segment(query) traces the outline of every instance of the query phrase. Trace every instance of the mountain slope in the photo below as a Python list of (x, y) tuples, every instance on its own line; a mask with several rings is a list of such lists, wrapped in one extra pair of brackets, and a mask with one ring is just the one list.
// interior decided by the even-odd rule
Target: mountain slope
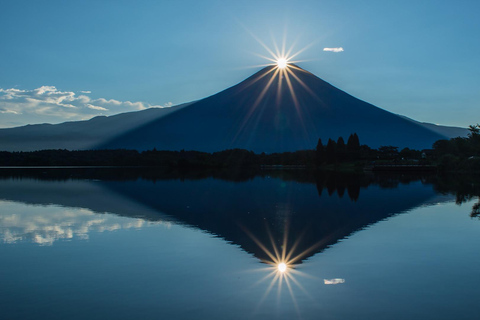
[(242, 148), (260, 152), (280, 152), (314, 148), (319, 137), (325, 142), (329, 138), (347, 137), (356, 131), (362, 143), (375, 147), (382, 145), (390, 145), (422, 149), (431, 147), (434, 142), (445, 137), (422, 126), (360, 100), (336, 88), (312, 74), (295, 66), (291, 66), (288, 73), (281, 77), (271, 78), (277, 68), (267, 67), (240, 83), (219, 93), (194, 103), (180, 110), (138, 128), (98, 146), (98, 148), (131, 148), (143, 150), (152, 148), (174, 150), (197, 150), (209, 152), (232, 148)]

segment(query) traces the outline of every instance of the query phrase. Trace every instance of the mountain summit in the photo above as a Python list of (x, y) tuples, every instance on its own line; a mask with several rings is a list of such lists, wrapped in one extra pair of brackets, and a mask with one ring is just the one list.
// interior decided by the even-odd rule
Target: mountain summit
[(115, 149), (120, 148), (142, 150), (155, 149), (162, 150), (194, 150), (211, 152), (234, 148), (248, 149), (257, 152), (283, 152), (314, 148), (319, 137), (325, 142), (330, 138), (335, 139), (341, 136), (346, 140), (351, 133), (357, 132), (361, 142), (375, 148), (384, 145), (421, 149), (430, 148), (436, 140), (450, 138), (467, 129), (443, 127), (420, 123), (405, 117), (394, 114), (360, 100), (340, 90), (307, 71), (295, 65), (289, 65), (285, 70), (272, 66), (264, 68), (238, 84), (216, 94), (198, 101), (169, 108), (150, 109), (107, 117), (96, 117), (87, 121), (68, 122), (56, 125), (42, 124), (0, 130), (0, 150), (15, 151), (27, 151), (45, 149)]
[(264, 68), (240, 83), (219, 93), (196, 102), (178, 111), (139, 127), (98, 146), (100, 148), (156, 149), (178, 150), (182, 149), (212, 152), (232, 148), (239, 148), (262, 152), (280, 152), (314, 148), (319, 137), (325, 142), (330, 138), (337, 139), (340, 135), (346, 139), (352, 133), (357, 132), (362, 142), (372, 147), (383, 145), (417, 148), (430, 148), (435, 141), (446, 137), (416, 123), (360, 100), (338, 89), (309, 72), (295, 65), (291, 65), (283, 71), (273, 66)]

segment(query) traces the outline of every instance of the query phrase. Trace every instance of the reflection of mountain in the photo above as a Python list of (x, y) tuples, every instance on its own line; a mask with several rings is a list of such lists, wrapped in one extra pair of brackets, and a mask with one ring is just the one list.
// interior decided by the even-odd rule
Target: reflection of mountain
[(295, 254), (318, 244), (306, 257), (369, 225), (398, 213), (407, 211), (431, 200), (436, 194), (431, 185), (424, 184), (421, 180), (407, 179), (402, 183), (399, 179), (325, 176), (310, 180), (305, 177), (295, 181), (295, 175), (290, 173), (286, 179), (276, 178), (265, 175), (241, 182), (233, 182), (210, 178), (198, 180), (160, 179), (153, 180), (135, 179), (122, 181), (104, 180), (92, 180), (88, 181), (74, 180), (61, 181), (22, 179), (4, 179), (0, 185), (0, 199), (36, 204), (54, 203), (62, 206), (81, 207), (100, 212), (111, 212), (126, 216), (141, 217), (151, 220), (164, 220), (163, 213), (171, 217), (171, 221), (197, 227), (237, 244), (260, 259), (267, 259), (266, 255), (246, 233), (246, 229), (268, 246), (269, 240), (266, 230), (270, 230), (278, 246), (284, 237), (285, 221), (289, 221), (287, 248), (291, 248), (295, 240), (301, 239)]
[(55, 204), (66, 207), (81, 208), (86, 208), (98, 213), (114, 213), (118, 215), (136, 218), (144, 218), (152, 220), (158, 220), (166, 218), (161, 212), (156, 211), (141, 203), (139, 203), (128, 198), (123, 198), (103, 187), (100, 181), (84, 180), (45, 180), (23, 179), (2, 179), (0, 185), (0, 199), (32, 204), (48, 205)]

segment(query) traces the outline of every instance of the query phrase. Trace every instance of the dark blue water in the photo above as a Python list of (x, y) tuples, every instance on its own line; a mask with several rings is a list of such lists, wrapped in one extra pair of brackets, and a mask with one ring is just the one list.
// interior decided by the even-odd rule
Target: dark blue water
[[(109, 174), (101, 171), (38, 171), (3, 173), (0, 179), (0, 319), (389, 319), (477, 319), (480, 315), (477, 294), (480, 283), (480, 223), (475, 210), (479, 194), (470, 181), (450, 180), (432, 176), (387, 176), (315, 175), (304, 172), (264, 172), (260, 174), (216, 175), (195, 173), (178, 174), (126, 172)], [(286, 262), (286, 272), (279, 271), (278, 264)]]

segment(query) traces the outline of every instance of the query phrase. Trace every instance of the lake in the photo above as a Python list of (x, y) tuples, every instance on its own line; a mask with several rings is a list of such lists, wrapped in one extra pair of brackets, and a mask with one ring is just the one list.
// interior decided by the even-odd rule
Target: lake
[(304, 170), (240, 172), (193, 171), (173, 172), (150, 169), (76, 168), (0, 169), (0, 312), (3, 319), (479, 319), (480, 311), (477, 294), (480, 286), (480, 221), (479, 186), (477, 177), (444, 177), (428, 174), (348, 174), (314, 173)]

